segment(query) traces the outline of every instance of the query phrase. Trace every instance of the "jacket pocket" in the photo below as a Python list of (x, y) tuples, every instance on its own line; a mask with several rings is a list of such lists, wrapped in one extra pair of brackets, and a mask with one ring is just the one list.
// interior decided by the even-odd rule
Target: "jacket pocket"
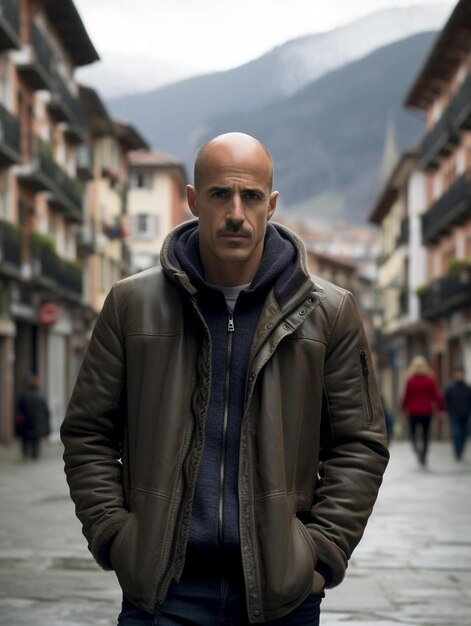
[(130, 528), (134, 522), (134, 514), (131, 512), (128, 519), (125, 522), (115, 537), (111, 545), (110, 552), (110, 560), (113, 567), (116, 571), (116, 565), (119, 561), (119, 551), (124, 539)]
[(361, 369), (361, 384), (362, 398), (366, 416), (366, 424), (369, 426), (373, 424), (374, 418), (370, 393), (370, 372), (368, 362), (367, 350), (361, 347), (359, 352)]
[(308, 551), (311, 556), (312, 562), (312, 569), (314, 570), (316, 564), (318, 559), (317, 555), (317, 551), (313, 540), (308, 530), (298, 517), (295, 514), (293, 517), (295, 527), (301, 536), (304, 543)]

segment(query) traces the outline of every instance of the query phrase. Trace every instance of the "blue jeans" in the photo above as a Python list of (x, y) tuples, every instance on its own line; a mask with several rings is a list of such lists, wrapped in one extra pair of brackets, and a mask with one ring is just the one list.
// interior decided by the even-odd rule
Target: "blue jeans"
[(453, 438), (453, 442), (455, 457), (458, 460), (462, 458), (468, 434), (468, 417), (457, 417), (451, 416), (451, 426)]
[[(121, 611), (118, 621), (118, 626), (186, 626), (249, 626), (245, 605), (244, 590), (241, 580), (235, 581), (223, 576), (215, 576), (210, 578), (183, 578), (178, 584), (174, 584), (170, 589), (161, 611), (156, 621), (153, 615), (137, 608), (124, 597)], [(264, 626), (319, 626), (320, 606), (324, 593), (320, 594), (310, 594), (306, 600), (287, 616), (264, 623)]]

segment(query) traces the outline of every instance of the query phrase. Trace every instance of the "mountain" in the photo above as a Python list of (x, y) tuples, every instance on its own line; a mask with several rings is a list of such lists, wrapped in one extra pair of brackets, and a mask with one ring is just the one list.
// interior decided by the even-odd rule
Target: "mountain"
[[(190, 66), (183, 66), (172, 62), (158, 61), (149, 56), (135, 54), (131, 51), (127, 51), (121, 54), (109, 54), (98, 63), (80, 68), (76, 71), (76, 78), (83, 83), (97, 88), (102, 96), (106, 99), (122, 97), (126, 94), (144, 92), (149, 90), (149, 73), (152, 72), (153, 89), (184, 79), (195, 74), (195, 69)], [(158, 72), (153, 71), (158, 66)]]
[(378, 49), (364, 58), (342, 67), (311, 83), (291, 96), (277, 101), (256, 111), (226, 114), (207, 121), (195, 139), (194, 149), (208, 139), (220, 133), (235, 130), (249, 133), (263, 141), (271, 152), (275, 163), (275, 185), (281, 193), (282, 208), (313, 218), (329, 221), (343, 219), (353, 223), (364, 222), (380, 183), (381, 162), (388, 122), (395, 130), (398, 150), (413, 146), (424, 132), (423, 121), (402, 109), (402, 101), (435, 37), (435, 33), (422, 33)]
[(379, 47), (417, 32), (441, 28), (450, 10), (448, 5), (427, 4), (418, 6), (385, 9), (328, 32), (310, 35), (295, 39), (275, 48), (259, 58), (232, 70), (198, 76), (153, 90), (107, 101), (113, 115), (130, 120), (148, 139), (151, 144), (177, 155), (186, 161), (191, 161), (195, 135), (208, 120), (215, 115), (257, 109), (291, 93), (329, 72), (365, 55)]

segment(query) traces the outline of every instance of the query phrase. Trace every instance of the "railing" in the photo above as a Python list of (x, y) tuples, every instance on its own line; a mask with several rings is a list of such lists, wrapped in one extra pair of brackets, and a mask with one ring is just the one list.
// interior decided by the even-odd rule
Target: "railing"
[(22, 255), (21, 233), (19, 228), (8, 222), (0, 220), (0, 264), (5, 262), (10, 264), (19, 269), (21, 267)]
[(61, 76), (56, 72), (53, 80), (53, 84), (58, 96), (62, 100), (65, 107), (66, 116), (69, 122), (77, 125), (84, 130), (85, 126), (85, 112), (80, 98), (73, 96)]
[(448, 108), (448, 116), (454, 128), (458, 129), (468, 125), (471, 118), (471, 74), (469, 74), (450, 104)]
[[(19, 39), (20, 35), (20, 12), (18, 0), (0, 0), (0, 23), (5, 22), (11, 30), (15, 36)], [(4, 43), (6, 43), (12, 39), (8, 36)]]
[(66, 197), (69, 202), (73, 204), (76, 209), (82, 212), (83, 186), (80, 182), (69, 177), (59, 165), (57, 165), (52, 156), (52, 152), (48, 143), (36, 137), (34, 144), (35, 159), (37, 163), (39, 171), (50, 180), (52, 184), (50, 190)]
[(19, 120), (8, 111), (4, 106), (0, 104), (0, 144), (4, 144), (8, 149), (8, 151), (15, 154), (8, 154), (8, 158), (2, 158), (0, 155), (0, 162), (5, 162), (6, 159), (10, 163), (15, 162), (20, 160), (20, 125)]
[(35, 274), (39, 277), (45, 278), (54, 283), (58, 287), (78, 296), (82, 296), (83, 269), (77, 264), (59, 257), (55, 252), (46, 248), (41, 248), (33, 252), (35, 263)]
[(37, 63), (48, 76), (52, 78), (54, 71), (54, 55), (47, 41), (35, 24), (32, 24), (32, 42), (35, 54), (35, 59)]
[(462, 127), (468, 125), (471, 118), (471, 75), (469, 75), (464, 82), (461, 87), (448, 106), (437, 123), (427, 134), (421, 143), (420, 152), (420, 165), (424, 168), (432, 168), (436, 166), (438, 157), (450, 151), (450, 146), (459, 142), (459, 132)]
[(471, 217), (471, 173), (467, 171), (453, 183), (450, 187), (429, 209), (422, 217), (422, 234), (424, 243), (428, 244), (436, 242), (442, 235), (450, 231), (453, 226), (463, 222)]
[(420, 166), (425, 169), (436, 167), (438, 157), (446, 153), (449, 149), (450, 144), (458, 144), (458, 135), (454, 130), (448, 115), (448, 109), (442, 115), (440, 119), (437, 123), (424, 138), (420, 146)]
[(419, 295), (422, 318), (432, 319), (452, 310), (471, 304), (471, 269), (463, 272), (454, 274), (435, 280), (424, 292)]

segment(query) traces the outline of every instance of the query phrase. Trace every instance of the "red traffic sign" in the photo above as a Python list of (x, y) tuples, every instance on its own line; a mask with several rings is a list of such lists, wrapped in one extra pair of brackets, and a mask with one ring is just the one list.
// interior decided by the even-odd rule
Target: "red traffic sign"
[(39, 306), (38, 311), (38, 320), (41, 325), (47, 326), (54, 325), (58, 320), (60, 312), (59, 306), (53, 302), (44, 302)]

